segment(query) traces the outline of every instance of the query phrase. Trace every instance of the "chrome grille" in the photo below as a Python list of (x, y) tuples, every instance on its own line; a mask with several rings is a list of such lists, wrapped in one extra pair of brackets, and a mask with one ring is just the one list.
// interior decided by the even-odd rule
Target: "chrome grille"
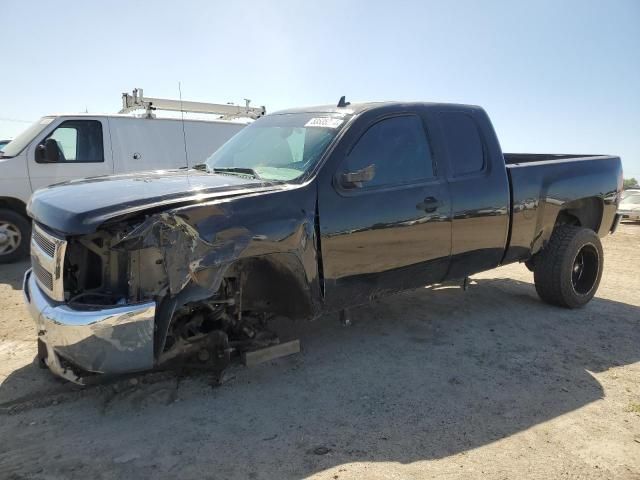
[(34, 229), (32, 233), (32, 238), (35, 243), (49, 256), (53, 258), (55, 254), (55, 250), (56, 246), (54, 242), (51, 241), (40, 233), (39, 229)]
[(42, 267), (39, 263), (35, 256), (32, 260), (32, 266), (38, 282), (47, 289), (51, 291), (53, 290), (53, 275)]
[(63, 271), (65, 250), (66, 250), (66, 240), (50, 234), (34, 223), (32, 232), (31, 249), (32, 265), (36, 280), (40, 288), (52, 299), (58, 301), (64, 301)]

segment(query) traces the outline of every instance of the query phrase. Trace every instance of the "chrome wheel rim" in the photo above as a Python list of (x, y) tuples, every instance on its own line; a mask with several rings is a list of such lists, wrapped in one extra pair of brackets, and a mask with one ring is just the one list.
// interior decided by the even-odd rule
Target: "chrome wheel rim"
[(19, 229), (16, 225), (6, 221), (0, 221), (0, 255), (6, 255), (15, 252), (18, 248), (21, 242), (22, 237)]
[(584, 295), (588, 294), (594, 287), (598, 277), (599, 267), (599, 257), (597, 249), (591, 244), (586, 244), (578, 252), (573, 262), (571, 276), (572, 287), (577, 294)]

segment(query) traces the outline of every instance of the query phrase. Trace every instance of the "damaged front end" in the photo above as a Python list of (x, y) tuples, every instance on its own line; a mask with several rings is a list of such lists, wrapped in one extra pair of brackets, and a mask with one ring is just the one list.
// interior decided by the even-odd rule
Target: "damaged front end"
[[(76, 237), (62, 238), (35, 224), (32, 245), (33, 270), (26, 272), (24, 290), (25, 300), (38, 326), (40, 358), (54, 373), (76, 383), (84, 384), (95, 380), (96, 374), (111, 375), (179, 365), (203, 367), (221, 373), (234, 356), (278, 344), (279, 338), (268, 329), (268, 322), (274, 315), (313, 316), (312, 283), (301, 265), (301, 260), (315, 258), (314, 228), (305, 221), (277, 243), (285, 248), (276, 256), (251, 257), (251, 249), (273, 250), (264, 236), (252, 234), (245, 228), (222, 228), (206, 240), (183, 216), (163, 211), (143, 219), (112, 222), (93, 233)], [(299, 300), (291, 305), (288, 296), (297, 293)], [(62, 294), (55, 299), (50, 293), (54, 288)], [(274, 285), (255, 288), (272, 280)], [(265, 290), (272, 300), (265, 300)]]

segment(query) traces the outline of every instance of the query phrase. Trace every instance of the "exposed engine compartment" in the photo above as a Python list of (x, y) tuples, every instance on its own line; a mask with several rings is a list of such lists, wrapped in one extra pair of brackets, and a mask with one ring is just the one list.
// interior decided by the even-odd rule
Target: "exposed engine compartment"
[[(218, 269), (194, 268), (195, 264), (184, 257), (189, 273), (186, 280), (179, 279), (181, 290), (172, 295), (171, 283), (176, 284), (176, 258), (202, 254), (204, 241), (189, 237), (186, 248), (184, 244), (185, 233), (178, 222), (178, 235), (165, 225), (159, 227), (160, 237), (170, 236), (170, 246), (160, 240), (154, 245), (150, 236), (136, 238), (145, 222), (117, 224), (88, 235), (69, 238), (64, 264), (64, 281), (67, 303), (77, 308), (90, 309), (152, 301), (167, 308), (160, 308), (154, 329), (154, 353), (156, 367), (174, 364), (201, 367), (221, 373), (236, 355), (279, 344), (278, 336), (268, 329), (268, 322), (275, 315), (264, 302), (264, 296), (256, 291), (256, 283), (263, 283), (266, 271), (256, 260)], [(250, 284), (246, 280), (249, 272), (256, 281)], [(215, 246), (207, 245), (209, 254), (215, 251)], [(291, 290), (292, 284), (283, 283), (283, 287)], [(248, 295), (246, 303), (243, 294), (246, 288)]]

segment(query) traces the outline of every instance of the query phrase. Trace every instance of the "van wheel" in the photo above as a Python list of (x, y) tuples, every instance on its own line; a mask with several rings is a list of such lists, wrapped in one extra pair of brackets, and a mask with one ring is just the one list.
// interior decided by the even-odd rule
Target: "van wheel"
[(603, 252), (600, 240), (596, 233), (590, 229), (567, 225), (563, 225), (556, 228), (544, 250), (536, 256), (534, 275), (535, 287), (540, 298), (547, 303), (568, 308), (575, 308), (583, 306), (591, 300), (595, 294), (599, 285), (603, 269)]
[(31, 227), (30, 222), (21, 215), (12, 210), (4, 209), (0, 209), (0, 264), (10, 263), (26, 257), (29, 252), (29, 247)]

